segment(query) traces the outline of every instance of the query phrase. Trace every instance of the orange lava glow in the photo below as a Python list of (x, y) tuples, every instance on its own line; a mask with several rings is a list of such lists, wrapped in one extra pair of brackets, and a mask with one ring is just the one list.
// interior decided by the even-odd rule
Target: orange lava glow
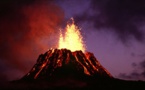
[(75, 19), (71, 18), (72, 23), (68, 23), (65, 30), (65, 34), (64, 36), (60, 30), (59, 44), (58, 47), (60, 49), (64, 48), (68, 49), (72, 51), (83, 50), (81, 51), (85, 52), (85, 46), (83, 41), (83, 37), (81, 36), (80, 29), (74, 24), (74, 20)]

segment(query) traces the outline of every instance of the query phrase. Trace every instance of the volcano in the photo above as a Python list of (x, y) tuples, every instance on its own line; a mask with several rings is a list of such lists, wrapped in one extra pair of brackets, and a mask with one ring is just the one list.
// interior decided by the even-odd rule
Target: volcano
[(74, 24), (74, 20), (75, 19), (71, 18), (71, 23), (68, 23), (66, 27), (65, 35), (64, 36), (60, 30), (60, 32), (58, 49), (51, 49), (49, 50), (45, 53), (40, 55), (38, 58), (36, 63), (33, 67), (22, 79), (27, 80), (47, 80), (54, 79), (62, 77), (72, 77), (76, 79), (80, 79), (83, 77), (107, 77), (112, 78), (112, 76), (99, 62), (92, 53), (88, 52), (86, 52), (86, 49), (84, 44), (82, 34), (81, 36), (80, 29)]
[(70, 77), (71, 75), (71, 77), (79, 79), (83, 77), (107, 77), (112, 78), (112, 76), (99, 62), (92, 53), (88, 52), (84, 53), (82, 51), (78, 51), (72, 52), (70, 50), (66, 49), (50, 49), (52, 50), (48, 50), (46, 53), (39, 55), (39, 56), (36, 63), (33, 67), (22, 79), (23, 80), (49, 80), (55, 78)]

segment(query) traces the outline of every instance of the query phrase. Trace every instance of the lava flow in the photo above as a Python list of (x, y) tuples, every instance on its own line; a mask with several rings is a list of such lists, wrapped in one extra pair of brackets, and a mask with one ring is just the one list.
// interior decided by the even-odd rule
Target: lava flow
[(86, 52), (85, 51), (85, 46), (80, 32), (78, 27), (74, 25), (74, 21), (72, 18), (72, 23), (67, 25), (65, 34), (64, 36), (61, 32), (60, 35), (58, 49), (51, 49), (49, 50), (45, 53), (40, 55), (37, 60), (36, 64), (35, 64), (28, 74), (27, 74), (21, 79), (46, 79), (44, 80), (49, 79), (53, 77), (57, 77), (64, 76), (64, 77), (69, 76), (74, 76), (79, 78), (83, 76), (99, 76), (108, 77), (112, 77), (110, 73), (100, 64), (93, 54), (94, 53)]

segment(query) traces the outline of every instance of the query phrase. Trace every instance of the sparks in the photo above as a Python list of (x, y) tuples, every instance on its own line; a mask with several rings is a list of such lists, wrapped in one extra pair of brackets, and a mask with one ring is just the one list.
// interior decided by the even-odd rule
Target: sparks
[(60, 32), (59, 43), (58, 48), (60, 49), (64, 48), (68, 49), (72, 51), (83, 50), (81, 51), (85, 52), (85, 45), (83, 41), (82, 34), (81, 36), (80, 29), (74, 24), (74, 20), (75, 19), (71, 18), (72, 23), (68, 23), (65, 30), (65, 34), (64, 37), (61, 31)]

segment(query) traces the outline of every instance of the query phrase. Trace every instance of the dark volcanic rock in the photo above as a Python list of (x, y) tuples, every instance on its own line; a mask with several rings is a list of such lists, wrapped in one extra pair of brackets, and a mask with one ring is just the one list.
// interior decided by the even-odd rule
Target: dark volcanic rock
[(30, 72), (25, 75), (22, 79), (23, 80), (48, 80), (61, 78), (66, 77), (64, 78), (69, 77), (77, 79), (80, 79), (88, 77), (107, 77), (112, 78), (111, 74), (102, 66), (94, 56), (93, 54), (89, 52), (83, 53), (82, 51), (78, 51), (72, 52), (70, 50), (64, 49), (53, 49), (48, 51), (44, 54), (41, 54), (38, 58), (36, 63), (30, 71)]

